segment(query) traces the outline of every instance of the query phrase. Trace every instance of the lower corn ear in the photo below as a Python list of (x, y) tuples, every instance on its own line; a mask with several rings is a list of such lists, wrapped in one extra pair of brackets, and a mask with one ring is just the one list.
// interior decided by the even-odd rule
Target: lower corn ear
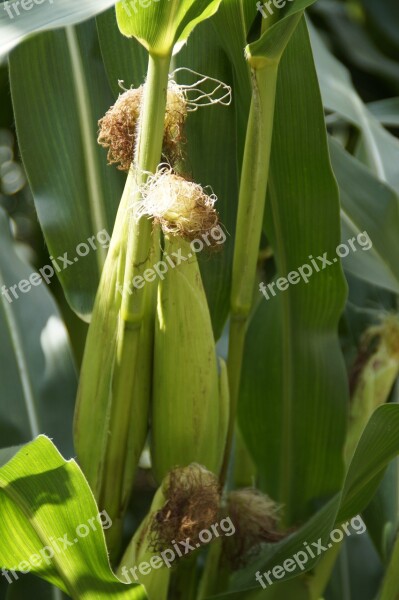
[(399, 315), (390, 315), (383, 319), (380, 325), (369, 328), (363, 336), (360, 353), (353, 372), (351, 386), (352, 390), (351, 397), (349, 430), (345, 450), (345, 456), (347, 464), (352, 457), (358, 442), (367, 423), (375, 409), (385, 403), (399, 374)]
[(155, 513), (150, 529), (153, 549), (161, 550), (170, 546), (172, 540), (184, 540), (189, 539), (193, 546), (200, 541), (199, 534), (216, 522), (218, 516), (220, 500), (220, 490), (217, 478), (214, 474), (198, 464), (193, 463), (187, 467), (172, 469), (163, 485), (166, 501), (163, 507)]
[[(149, 600), (167, 600), (171, 572), (170, 568), (182, 558), (182, 551), (177, 552), (178, 544), (183, 541), (195, 547), (202, 531), (209, 528), (216, 522), (220, 504), (220, 490), (216, 476), (196, 463), (186, 467), (172, 470), (165, 478), (155, 495), (149, 512), (135, 534), (124, 555), (118, 570), (119, 578), (127, 580), (132, 570), (144, 586)], [(156, 556), (159, 564), (144, 576), (137, 569), (138, 564), (146, 562), (152, 565)], [(164, 563), (160, 564), (163, 551), (165, 556)]]
[(288, 534), (278, 530), (280, 507), (266, 495), (253, 488), (246, 488), (228, 493), (226, 500), (226, 511), (234, 525), (236, 530), (233, 536), (223, 538), (223, 554), (224, 558), (234, 570), (239, 569), (256, 557), (263, 543), (271, 543), (279, 541)]

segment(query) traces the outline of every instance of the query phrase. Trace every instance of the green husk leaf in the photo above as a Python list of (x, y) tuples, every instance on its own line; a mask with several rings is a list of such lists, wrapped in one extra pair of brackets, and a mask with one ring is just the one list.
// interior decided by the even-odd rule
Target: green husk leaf
[(149, 6), (136, 6), (137, 2), (130, 2), (126, 1), (116, 3), (116, 11), (119, 28), (126, 37), (134, 37), (140, 41), (152, 55), (168, 56), (174, 48), (178, 51), (197, 24), (213, 15), (219, 7), (221, 0), (160, 0), (156, 2), (150, 2)]

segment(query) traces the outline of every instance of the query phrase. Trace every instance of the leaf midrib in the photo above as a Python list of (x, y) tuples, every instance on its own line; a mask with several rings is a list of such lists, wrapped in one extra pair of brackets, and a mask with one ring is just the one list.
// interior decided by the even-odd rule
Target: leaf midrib
[[(93, 117), (90, 102), (90, 97), (85, 77), (80, 48), (75, 27), (69, 26), (65, 30), (69, 55), (70, 57), (72, 74), (76, 99), (78, 116), (82, 138), (82, 145), (87, 173), (88, 197), (91, 221), (94, 229), (93, 234), (96, 234), (106, 228), (107, 221), (104, 209), (104, 198), (102, 189), (95, 141), (96, 137), (93, 132), (92, 121)], [(96, 252), (99, 271), (101, 273), (106, 257), (106, 249), (101, 245)]]
[[(289, 500), (291, 495), (293, 463), (291, 459), (292, 451), (292, 413), (293, 359), (290, 342), (292, 326), (291, 319), (291, 301), (290, 292), (282, 295), (281, 307), (282, 321), (282, 360), (284, 363), (282, 387), (282, 402), (283, 412), (281, 426), (281, 444), (282, 448), (279, 471), (280, 475), (279, 488), (279, 497), (288, 507), (290, 504)], [(270, 199), (275, 236), (276, 246), (276, 254), (279, 258), (278, 261), (281, 272), (288, 272), (287, 267), (287, 262), (279, 212), (279, 210), (272, 172), (269, 176), (269, 185)]]

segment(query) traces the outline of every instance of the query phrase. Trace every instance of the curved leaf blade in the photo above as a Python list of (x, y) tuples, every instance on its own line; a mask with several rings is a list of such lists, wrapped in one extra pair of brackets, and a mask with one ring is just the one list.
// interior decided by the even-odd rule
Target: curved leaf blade
[[(48, 438), (40, 435), (36, 440), (25, 446), (7, 463), (0, 470), (0, 509), (2, 516), (0, 527), (2, 542), (0, 549), (0, 564), (9, 570), (17, 570), (22, 562), (30, 564), (25, 569), (56, 585), (74, 599), (85, 600), (97, 600), (108, 598), (137, 600), (146, 598), (143, 588), (133, 585), (127, 585), (118, 580), (110, 568), (102, 525), (109, 526), (106, 513), (100, 516), (90, 489), (81, 471), (74, 461), (65, 461)], [(68, 544), (63, 544), (61, 539), (68, 540)], [(37, 559), (29, 561), (34, 554)], [(80, 534), (84, 525), (84, 534)]]
[(123, 81), (124, 88), (128, 88), (132, 85), (137, 88), (144, 83), (148, 64), (148, 54), (141, 44), (135, 39), (128, 39), (120, 34), (117, 23), (114, 9), (111, 9), (96, 18), (100, 46), (103, 59), (109, 82), (115, 98), (122, 92), (118, 82)]
[(322, 94), (324, 107), (336, 112), (359, 129), (362, 134), (361, 143), (357, 151), (358, 158), (382, 181), (386, 182), (398, 192), (399, 188), (399, 178), (397, 166), (399, 158), (399, 141), (387, 131), (383, 127), (369, 111), (354, 88), (349, 71), (329, 52), (313, 27), (311, 26), (310, 31), (319, 82)]
[[(253, 59), (279, 60), (281, 57), (289, 41), (292, 34), (299, 22), (306, 8), (315, 2), (315, 0), (295, 0), (295, 2), (284, 7), (277, 13), (276, 22), (267, 28), (267, 20), (265, 28), (262, 25), (262, 32), (258, 40), (249, 43), (246, 49), (247, 55)], [(270, 16), (267, 11), (263, 8), (262, 17), (267, 18)]]
[[(175, 45), (179, 42), (185, 42), (197, 24), (210, 17), (218, 10), (221, 0), (160, 0), (156, 2), (152, 2), (147, 6), (136, 7), (136, 2), (129, 2), (125, 0), (116, 4), (116, 12), (119, 27), (122, 33), (128, 37), (134, 37), (142, 43), (150, 52), (160, 55), (167, 55), (171, 53)], [(181, 49), (179, 44), (176, 50)]]
[(335, 140), (330, 139), (330, 151), (333, 168), (339, 184), (341, 200), (342, 239), (343, 243), (365, 231), (374, 245), (366, 251), (360, 250), (350, 253), (344, 260), (344, 268), (354, 275), (374, 285), (399, 293), (399, 267), (397, 259), (399, 252), (399, 242), (397, 233), (399, 229), (399, 197), (388, 185), (380, 181), (359, 161), (344, 150)]
[(87, 0), (83, 3), (79, 0), (50, 0), (44, 3), (33, 3), (29, 9), (19, 9), (17, 2), (14, 9), (11, 2), (5, 2), (0, 5), (0, 54), (6, 54), (31, 34), (42, 31), (74, 25), (92, 17), (115, 4), (115, 0)]
[[(26, 42), (14, 51), (10, 60), (11, 87), (19, 142), (23, 160), (32, 190), (39, 219), (50, 252), (59, 267), (54, 266), (55, 273), (59, 278), (71, 307), (82, 319), (89, 321), (109, 240), (123, 187), (123, 178), (119, 172), (106, 166), (106, 152), (96, 144), (97, 121), (113, 103), (101, 59), (94, 22), (89, 22), (74, 29), (45, 33)], [(29, 97), (29, 111), (25, 102)]]
[[(277, 544), (265, 545), (264, 549), (255, 561), (232, 576), (230, 587), (231, 591), (258, 589), (259, 585), (255, 579), (254, 575), (258, 570), (262, 573), (272, 569), (276, 565), (282, 564), (287, 557), (291, 557), (298, 551), (303, 549), (304, 543), (320, 540), (324, 546), (329, 542), (331, 531), (347, 520), (360, 514), (368, 505), (376, 490), (390, 461), (399, 454), (399, 405), (390, 404), (378, 408), (372, 416), (364, 431), (348, 470), (343, 488), (331, 500), (297, 531)], [(310, 570), (317, 564), (319, 557), (309, 559), (304, 568), (305, 572)], [(298, 575), (298, 571), (291, 573), (286, 572), (283, 580), (288, 580)]]
[[(307, 283), (301, 281), (260, 301), (248, 330), (239, 409), (239, 422), (246, 442), (260, 474), (262, 488), (285, 507), (287, 523), (299, 523), (314, 510), (314, 502), (336, 492), (341, 484), (344, 466), (341, 454), (345, 435), (348, 394), (345, 369), (338, 341), (337, 326), (346, 299), (346, 286), (338, 259), (326, 269), (314, 274)], [(285, 277), (304, 263), (311, 264), (309, 256), (333, 256), (340, 239), (338, 189), (330, 167), (323, 112), (306, 26), (303, 20), (292, 38), (282, 59), (278, 84), (268, 201), (265, 217), (265, 229), (274, 251), (279, 277)], [(267, 357), (260, 351), (262, 347), (268, 349)]]

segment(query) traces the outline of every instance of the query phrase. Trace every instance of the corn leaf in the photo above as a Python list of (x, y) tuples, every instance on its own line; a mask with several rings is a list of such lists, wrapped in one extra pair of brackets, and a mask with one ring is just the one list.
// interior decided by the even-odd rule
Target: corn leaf
[(310, 27), (312, 46), (314, 53), (319, 82), (323, 99), (323, 103), (326, 108), (335, 112), (359, 129), (362, 135), (357, 150), (356, 155), (380, 180), (386, 182), (399, 193), (399, 173), (397, 167), (399, 156), (399, 141), (387, 131), (383, 127), (369, 111), (355, 90), (348, 71), (327, 49), (314, 29)]
[(395, 97), (377, 101), (367, 104), (367, 108), (375, 118), (377, 118), (384, 126), (393, 127), (399, 127), (399, 98)]
[[(101, 59), (94, 22), (91, 21), (76, 28), (42, 34), (26, 42), (13, 52), (10, 61), (11, 87), (20, 149), (33, 194), (40, 223), (50, 252), (60, 268), (54, 270), (61, 282), (69, 304), (82, 319), (89, 321), (106, 253), (106, 244), (92, 238), (97, 235), (104, 243), (107, 233), (111, 236), (116, 210), (123, 190), (123, 177), (114, 169), (107, 168), (105, 151), (96, 143), (97, 121), (113, 103)], [(29, 110), (26, 110), (26, 97), (29, 97)]]
[[(65, 429), (65, 423), (71, 424), (77, 384), (74, 363), (66, 330), (54, 301), (42, 282), (23, 294), (17, 286), (18, 282), (24, 282), (22, 287), (26, 290), (31, 276), (35, 269), (22, 260), (16, 253), (11, 236), (8, 219), (0, 208), (0, 287), (2, 291), (0, 303), (0, 369), (2, 386), (0, 396), (0, 446), (8, 446), (27, 442), (41, 433), (51, 435), (65, 452), (70, 454), (73, 452), (70, 428)], [(17, 294), (17, 298), (13, 296), (13, 291)]]
[(134, 585), (128, 586), (119, 581), (110, 568), (101, 521), (108, 527), (107, 515), (98, 516), (98, 510), (89, 487), (75, 461), (65, 461), (48, 438), (40, 436), (35, 440), (21, 449), (0, 470), (0, 509), (2, 516), (0, 523), (0, 533), (2, 540), (0, 548), (0, 564), (8, 570), (18, 571), (19, 566), (56, 585), (74, 599), (87, 600), (106, 598), (125, 599), (146, 599), (143, 589)]
[[(258, 39), (248, 44), (246, 53), (251, 63), (254, 59), (261, 61), (279, 60), (305, 9), (316, 1), (314, 0), (295, 0), (295, 2), (284, 7), (277, 12), (276, 22), (269, 27), (262, 27), (262, 32)], [(263, 18), (269, 18), (267, 10), (263, 9)]]
[(366, 231), (372, 242), (373, 246), (367, 250), (359, 250), (351, 253), (343, 260), (344, 269), (374, 285), (382, 287), (395, 293), (399, 293), (399, 267), (397, 259), (399, 251), (399, 241), (396, 233), (399, 229), (399, 197), (389, 185), (380, 181), (358, 160), (347, 152), (332, 138), (329, 143), (333, 168), (340, 188), (341, 203), (342, 241), (344, 243), (353, 236)]
[(1, 5), (0, 16), (0, 56), (7, 53), (32, 33), (69, 26), (79, 23), (105, 10), (115, 4), (115, 0), (86, 0), (82, 4), (81, 0), (49, 0), (45, 2), (34, 2), (28, 9), (15, 3), (15, 9), (12, 2), (5, 2)]
[[(186, 40), (197, 24), (213, 15), (219, 7), (221, 0), (163, 0), (148, 3), (146, 7), (142, 3), (138, 6), (135, 0), (129, 1), (125, 0), (116, 4), (116, 11), (119, 28), (125, 36), (134, 37), (141, 42), (148, 51), (160, 55), (169, 55), (173, 48), (177, 51)], [(178, 46), (174, 46), (179, 42)]]
[(105, 12), (96, 19), (101, 52), (110, 85), (115, 99), (123, 91), (118, 82), (122, 81), (125, 88), (132, 86), (137, 88), (144, 83), (148, 64), (148, 54), (141, 44), (134, 38), (128, 39), (120, 34), (116, 19), (115, 10), (112, 8)]
[[(301, 521), (314, 510), (314, 502), (339, 490), (343, 474), (341, 452), (345, 434), (347, 392), (346, 375), (337, 335), (338, 321), (344, 306), (346, 291), (341, 268), (337, 259), (329, 268), (314, 274), (307, 284), (303, 281), (265, 299), (261, 298), (248, 330), (239, 409), (239, 421), (244, 437), (258, 468), (262, 486), (271, 496), (284, 505), (288, 523)], [(284, 277), (305, 263), (310, 264), (309, 256), (317, 257), (327, 253), (332, 258), (340, 240), (338, 190), (330, 167), (322, 106), (306, 27), (303, 21), (292, 38), (282, 59), (278, 84), (268, 203), (265, 216), (265, 230), (274, 250), (278, 276)]]
[[(362, 512), (369, 503), (380, 483), (389, 462), (399, 454), (399, 439), (397, 435), (399, 424), (399, 406), (392, 404), (379, 407), (371, 418), (364, 431), (348, 470), (342, 490), (337, 494), (305, 524), (297, 531), (277, 544), (266, 545), (260, 556), (247, 567), (239, 571), (232, 577), (230, 586), (231, 592), (220, 596), (220, 598), (234, 598), (233, 591), (256, 589), (259, 584), (255, 581), (254, 574), (259, 570), (262, 574), (277, 565), (282, 564), (287, 557), (291, 557), (297, 552), (303, 548), (304, 542), (309, 543), (319, 540), (325, 546), (329, 543), (331, 530)], [(317, 564), (319, 557), (315, 556), (305, 564), (304, 571), (309, 571)], [(286, 573), (286, 580), (298, 576), (298, 572)]]

